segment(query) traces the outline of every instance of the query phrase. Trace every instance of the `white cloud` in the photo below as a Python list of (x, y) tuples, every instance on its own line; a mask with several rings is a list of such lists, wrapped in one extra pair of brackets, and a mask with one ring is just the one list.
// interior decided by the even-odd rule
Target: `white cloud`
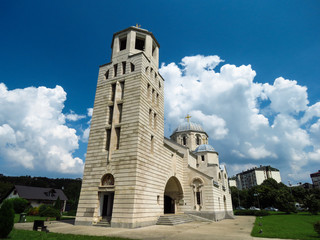
[(277, 155), (267, 150), (266, 150), (264, 145), (262, 145), (258, 147), (250, 147), (248, 151), (248, 156), (253, 159), (259, 159), (269, 157), (273, 158), (277, 158)]
[(160, 72), (166, 81), (165, 90), (165, 108), (166, 124), (165, 133), (168, 137), (178, 124), (185, 121), (185, 117), (188, 113), (192, 115), (191, 121), (201, 123), (209, 135), (213, 146), (220, 154), (222, 161), (227, 162), (228, 169), (236, 169), (236, 166), (251, 166), (253, 161), (256, 165), (267, 164), (279, 168), (284, 179), (292, 178), (292, 174), (303, 175), (303, 171), (310, 171), (315, 162), (320, 164), (320, 156), (319, 152), (320, 146), (320, 102), (309, 106), (307, 87), (299, 85), (297, 81), (286, 79), (282, 77), (275, 79), (273, 84), (265, 83), (259, 83), (254, 80), (256, 73), (249, 65), (238, 66), (227, 64), (217, 67), (223, 61), (217, 56), (197, 56), (183, 57), (181, 64), (172, 63), (162, 64)]
[(65, 114), (65, 118), (70, 121), (77, 121), (86, 117), (85, 115), (79, 115), (75, 113), (73, 112), (75, 111), (70, 111), (70, 112), (69, 114)]
[(23, 89), (8, 90), (4, 84), (0, 82), (0, 159), (10, 165), (13, 166), (42, 171), (69, 173), (81, 173), (83, 169), (83, 161), (79, 158), (75, 158), (71, 155), (78, 147), (78, 137), (75, 130), (65, 125), (65, 119), (74, 121), (83, 117), (72, 112), (65, 116), (62, 112), (66, 98), (66, 94), (62, 87), (58, 86), (52, 89), (44, 87), (30, 87)]
[(83, 132), (82, 137), (82, 141), (84, 142), (88, 142), (90, 130), (91, 118), (93, 113), (93, 108), (88, 108), (87, 111), (87, 115), (90, 119), (87, 123), (88, 125), (88, 126)]
[(297, 113), (301, 111), (305, 111), (309, 102), (308, 100), (307, 89), (306, 87), (298, 85), (296, 81), (291, 80), (287, 80), (281, 77), (275, 79), (273, 86), (268, 84), (269, 83), (264, 84), (264, 90), (266, 94), (269, 98), (271, 102), (270, 107), (274, 112), (285, 113)]
[(87, 111), (87, 115), (88, 117), (92, 117), (93, 112), (93, 108), (88, 108)]

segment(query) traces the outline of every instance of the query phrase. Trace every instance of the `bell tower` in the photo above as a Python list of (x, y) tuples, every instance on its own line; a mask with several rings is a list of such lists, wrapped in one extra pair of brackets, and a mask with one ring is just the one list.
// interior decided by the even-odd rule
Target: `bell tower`
[(130, 27), (114, 34), (111, 45), (112, 51), (111, 62), (100, 66), (96, 91), (85, 165), (82, 186), (76, 218), (76, 224), (92, 225), (106, 220), (113, 227), (139, 227), (154, 224), (162, 210), (162, 206), (157, 203), (157, 195), (149, 201), (150, 193), (155, 194), (155, 188), (159, 187), (156, 181), (151, 182), (147, 171), (151, 169), (148, 164), (156, 162), (159, 151), (159, 146), (163, 146), (164, 124), (164, 100), (163, 79), (158, 72), (159, 58), (159, 44), (151, 32), (137, 27)]

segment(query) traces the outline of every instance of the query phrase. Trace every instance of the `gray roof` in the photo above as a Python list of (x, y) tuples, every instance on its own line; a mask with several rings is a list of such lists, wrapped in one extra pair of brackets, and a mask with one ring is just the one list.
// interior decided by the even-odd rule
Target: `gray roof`
[(33, 199), (34, 200), (49, 200), (56, 201), (59, 195), (60, 200), (68, 200), (66, 196), (62, 190), (60, 189), (47, 188), (33, 187), (27, 186), (15, 185), (15, 189), (20, 197), (29, 200)]
[(200, 145), (196, 148), (194, 152), (196, 153), (201, 152), (216, 152), (215, 150), (211, 145), (207, 144), (204, 144)]
[(192, 131), (201, 132), (205, 132), (200, 124), (191, 122), (184, 122), (178, 126), (173, 133), (173, 134), (177, 132)]

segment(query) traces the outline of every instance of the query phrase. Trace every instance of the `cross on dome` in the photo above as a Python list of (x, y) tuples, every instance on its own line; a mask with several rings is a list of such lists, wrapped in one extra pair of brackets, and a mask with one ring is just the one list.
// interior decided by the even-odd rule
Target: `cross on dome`
[(191, 117), (188, 113), (186, 117), (185, 118), (187, 119), (188, 123)]

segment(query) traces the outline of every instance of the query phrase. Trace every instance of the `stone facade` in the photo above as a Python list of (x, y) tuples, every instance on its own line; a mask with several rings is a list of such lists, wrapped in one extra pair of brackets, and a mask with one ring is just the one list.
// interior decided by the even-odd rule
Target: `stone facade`
[[(99, 222), (104, 218), (111, 223), (111, 227), (119, 227), (132, 228), (146, 226), (155, 224), (160, 216), (166, 213), (192, 213), (215, 220), (232, 217), (232, 209), (231, 198), (228, 187), (226, 169), (219, 166), (218, 153), (211, 149), (205, 148), (198, 152), (196, 147), (207, 145), (208, 135), (201, 129), (193, 128), (175, 132), (170, 139), (164, 138), (164, 80), (158, 72), (159, 56), (159, 44), (151, 32), (137, 27), (130, 27), (113, 35), (111, 62), (100, 66), (86, 159), (82, 186), (76, 219), (76, 224), (90, 225)], [(183, 137), (187, 137), (190, 140), (181, 145)]]

